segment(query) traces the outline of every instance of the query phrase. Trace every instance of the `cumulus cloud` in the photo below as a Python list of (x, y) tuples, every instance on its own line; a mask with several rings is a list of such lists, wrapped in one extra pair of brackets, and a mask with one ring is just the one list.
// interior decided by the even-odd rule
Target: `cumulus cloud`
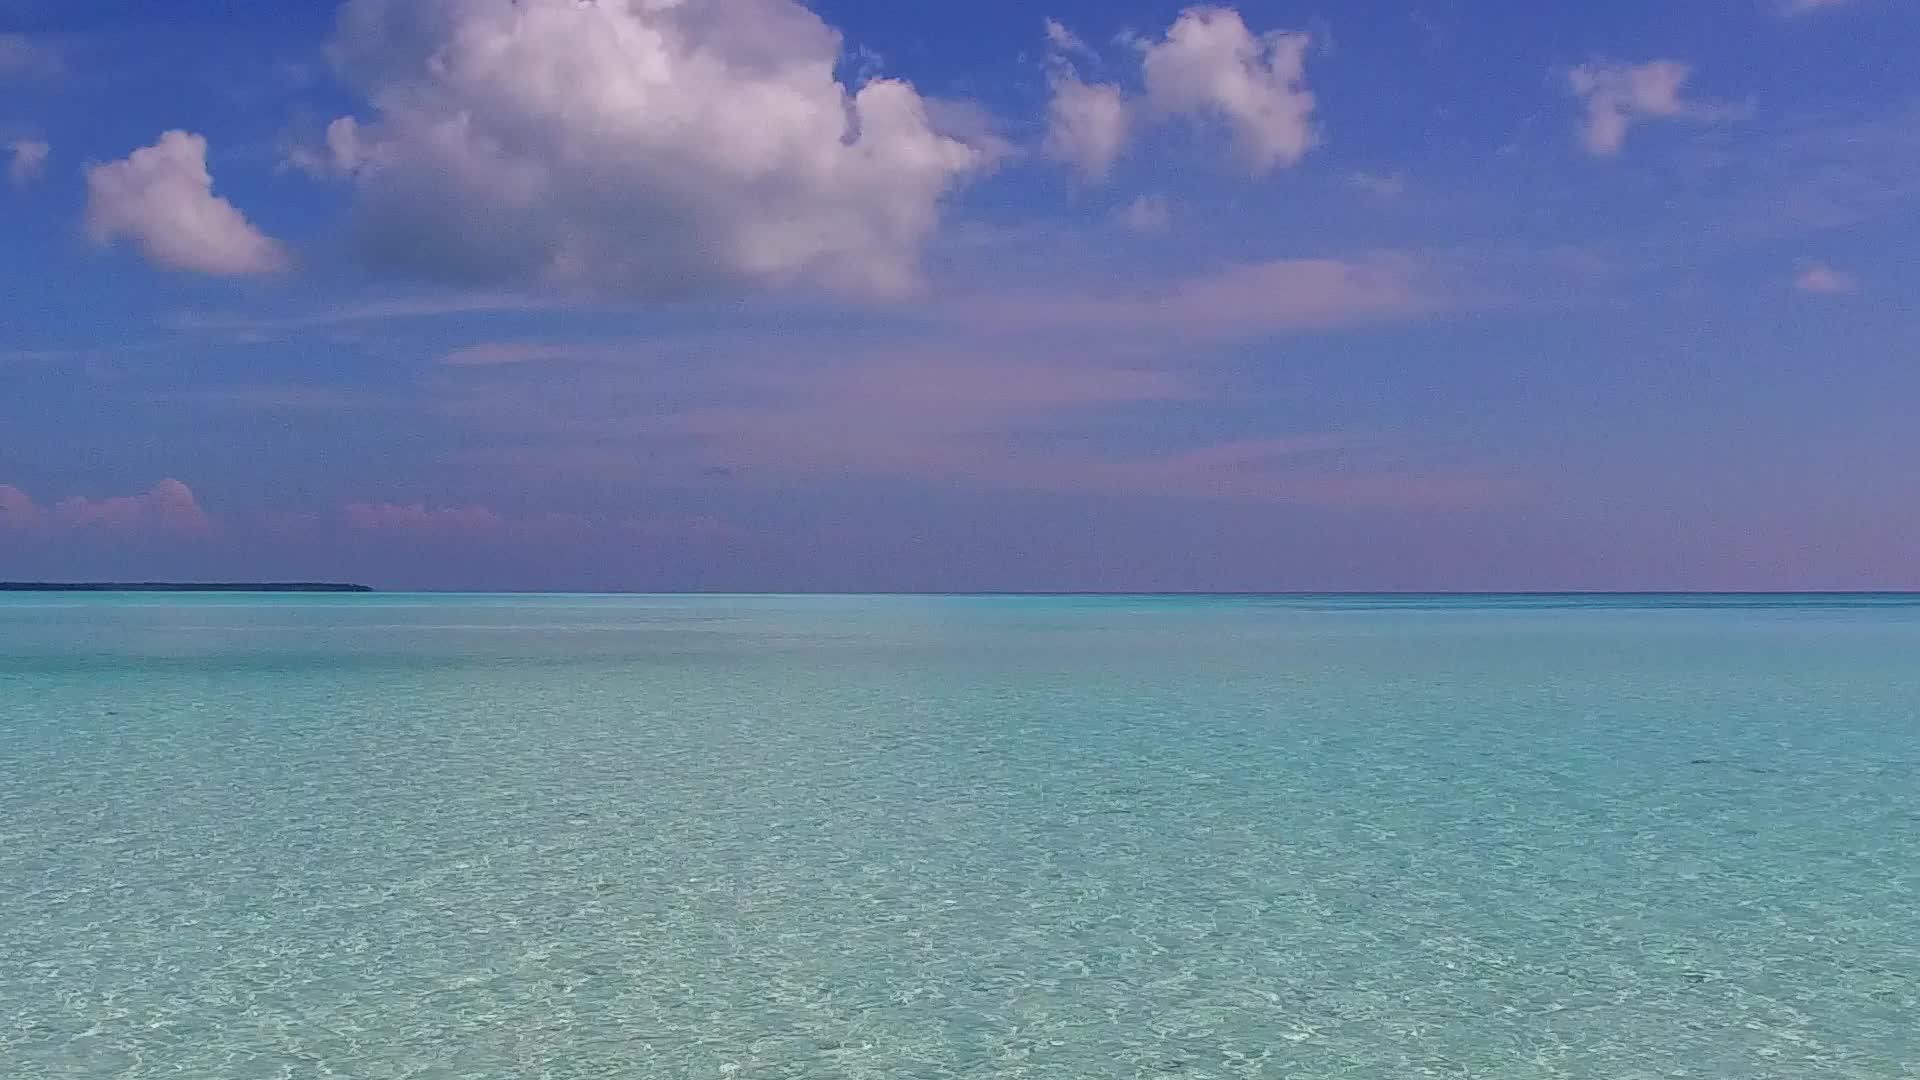
[(1814, 261), (1804, 265), (1796, 276), (1795, 285), (1800, 292), (1819, 295), (1837, 295), (1857, 291), (1859, 281), (1852, 275), (1837, 269), (1826, 262)]
[(59, 74), (65, 67), (58, 52), (24, 35), (16, 34), (0, 34), (0, 78), (15, 77), (46, 77)]
[(914, 285), (920, 248), (937, 227), (942, 197), (992, 161), (994, 151), (942, 130), (925, 99), (904, 81), (877, 78), (853, 89), (837, 80), (841, 36), (795, 0), (348, 0), (330, 51), (336, 68), (373, 105), (372, 120), (336, 122), (328, 131), (326, 167), (352, 176), (364, 251), (379, 266), (439, 279), (534, 282), (652, 298), (747, 285), (817, 283), (859, 293), (896, 294)]
[(1127, 146), (1131, 124), (1131, 107), (1118, 85), (1084, 83), (1071, 68), (1061, 65), (1050, 74), (1051, 94), (1045, 150), (1049, 157), (1073, 167), (1086, 181), (1105, 179)]
[(95, 499), (77, 496), (59, 501), (51, 507), (41, 507), (20, 488), (0, 484), (0, 530), (15, 532), (63, 533), (86, 530), (153, 535), (195, 536), (211, 534), (216, 528), (186, 483), (167, 478), (142, 494)]
[(1306, 33), (1276, 31), (1254, 36), (1235, 9), (1220, 7), (1192, 7), (1181, 14), (1160, 42), (1143, 45), (1147, 94), (1154, 107), (1165, 115), (1213, 116), (1225, 122), (1233, 134), (1238, 155), (1257, 174), (1296, 164), (1318, 139), (1311, 122), (1316, 99), (1306, 83), (1305, 62), (1311, 39)]
[(1596, 158), (1618, 156), (1634, 123), (1643, 118), (1680, 118), (1711, 119), (1723, 114), (1724, 109), (1685, 99), (1682, 93), (1693, 72), (1688, 64), (1664, 58), (1637, 65), (1597, 62), (1572, 69), (1567, 76), (1570, 90), (1586, 102), (1587, 110), (1579, 131), (1583, 147)]
[(16, 187), (24, 187), (43, 176), (51, 148), (45, 141), (34, 139), (15, 139), (8, 147), (10, 155), (7, 173), (10, 182)]
[(121, 237), (132, 240), (151, 263), (162, 268), (228, 276), (270, 273), (286, 269), (289, 260), (280, 244), (254, 227), (238, 209), (215, 193), (206, 160), (207, 140), (201, 135), (179, 130), (166, 132), (154, 145), (134, 151), (127, 159), (89, 167), (86, 229), (92, 241), (105, 247)]
[(1044, 149), (1048, 156), (1072, 167), (1086, 180), (1103, 180), (1126, 149), (1143, 112), (1151, 119), (1201, 118), (1223, 122), (1232, 134), (1237, 157), (1257, 175), (1296, 164), (1317, 141), (1311, 118), (1316, 99), (1306, 85), (1305, 60), (1311, 40), (1307, 33), (1271, 32), (1256, 36), (1232, 8), (1204, 6), (1184, 10), (1158, 42), (1126, 37), (1140, 55), (1145, 86), (1145, 110), (1117, 83), (1089, 83), (1081, 78), (1073, 61), (1076, 56), (1098, 63), (1099, 55), (1068, 28), (1050, 18), (1045, 24), (1051, 97)]

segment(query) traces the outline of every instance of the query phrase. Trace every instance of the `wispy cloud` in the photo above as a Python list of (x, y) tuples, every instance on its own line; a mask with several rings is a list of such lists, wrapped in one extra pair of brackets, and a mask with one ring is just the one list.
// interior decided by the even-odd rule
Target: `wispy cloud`
[(254, 412), (321, 413), (361, 412), (398, 409), (402, 403), (392, 398), (332, 386), (312, 385), (241, 384), (188, 390), (168, 395), (167, 400)]
[(425, 503), (355, 502), (342, 509), (341, 520), (349, 530), (378, 535), (441, 538), (511, 537), (518, 539), (551, 539), (583, 535), (591, 529), (586, 519), (578, 515), (550, 513), (521, 516), (504, 515), (484, 505), (432, 507)]
[(1164, 231), (1172, 221), (1172, 211), (1168, 200), (1160, 196), (1142, 195), (1122, 208), (1117, 216), (1121, 224), (1130, 230), (1143, 233)]
[(1063, 55), (1083, 57), (1098, 60), (1098, 54), (1080, 37), (1058, 20), (1047, 17), (1043, 22), (1043, 28), (1046, 39), (1050, 48)]
[(1291, 433), (1219, 440), (1163, 450), (1124, 449), (1091, 433), (1136, 426), (1151, 416), (1175, 430), (1222, 392), (1205, 376), (1161, 363), (1071, 358), (980, 343), (932, 349), (906, 343), (835, 356), (791, 356), (778, 365), (707, 365), (697, 377), (723, 383), (676, 395), (687, 403), (662, 407), (655, 373), (644, 365), (603, 363), (571, 370), (564, 381), (519, 364), (451, 367), (437, 386), (451, 417), (508, 436), (505, 444), (477, 438), (459, 459), (473, 469), (580, 474), (644, 484), (725, 484), (745, 490), (888, 480), (956, 490), (1265, 502), (1305, 501), (1355, 505), (1473, 505), (1502, 497), (1506, 480), (1484, 469), (1447, 463), (1405, 464), (1399, 439), (1344, 432)]
[(1046, 295), (1019, 294), (956, 302), (951, 310), (962, 319), (987, 318), (1004, 330), (1069, 330), (1120, 335), (1156, 333), (1203, 340), (1218, 340), (1406, 319), (1441, 311), (1457, 304), (1420, 257), (1400, 252), (1349, 258), (1282, 259), (1234, 266), (1217, 272), (1130, 292), (1083, 292)]
[(1859, 288), (1857, 277), (1838, 269), (1823, 261), (1811, 261), (1802, 266), (1795, 278), (1795, 287), (1801, 292), (1819, 295), (1836, 295), (1854, 292)]
[(1075, 60), (1099, 63), (1099, 54), (1060, 22), (1048, 18), (1044, 25), (1049, 49), (1046, 64), (1051, 95), (1047, 112), (1047, 131), (1041, 148), (1047, 156), (1074, 169), (1085, 182), (1104, 181), (1126, 149), (1135, 129), (1134, 105), (1120, 86), (1112, 82), (1093, 83), (1082, 80)]
[(550, 311), (588, 307), (586, 302), (562, 296), (544, 296), (484, 293), (458, 294), (344, 303), (303, 312), (258, 315), (229, 312), (180, 312), (165, 321), (168, 328), (188, 332), (208, 332), (269, 337), (280, 334), (316, 329), (411, 320), (426, 320), (486, 314)]
[(426, 503), (354, 502), (341, 509), (338, 522), (349, 532), (384, 539), (513, 543), (563, 543), (630, 539), (724, 540), (742, 536), (741, 530), (716, 516), (701, 515), (620, 516), (605, 521), (565, 512), (509, 513), (481, 504), (435, 506)]
[(0, 33), (0, 79), (13, 78), (43, 78), (58, 75), (64, 70), (65, 64), (60, 52), (52, 46), (22, 34)]
[(447, 366), (462, 367), (534, 363), (549, 361), (578, 359), (592, 351), (592, 347), (573, 343), (515, 342), (492, 342), (458, 348), (442, 356), (439, 363)]
[(1581, 141), (1588, 153), (1596, 157), (1615, 157), (1621, 152), (1631, 127), (1641, 119), (1690, 119), (1707, 123), (1733, 114), (1727, 106), (1687, 98), (1683, 92), (1693, 73), (1690, 65), (1673, 59), (1659, 59), (1636, 65), (1598, 61), (1572, 69), (1567, 74), (1568, 88), (1586, 103), (1586, 113), (1580, 129)]
[(1859, 0), (1776, 0), (1775, 9), (1782, 17), (1792, 18), (1854, 6)]
[(1348, 183), (1354, 188), (1381, 199), (1396, 199), (1406, 194), (1407, 186), (1405, 178), (1397, 174), (1380, 174), (1365, 172), (1357, 172), (1348, 177)]
[(438, 413), (471, 433), (454, 459), (470, 469), (572, 474), (666, 486), (840, 484), (862, 477), (936, 484), (957, 489), (1251, 500), (1462, 501), (1491, 497), (1499, 484), (1477, 467), (1395, 461), (1395, 441), (1340, 432), (1257, 432), (1148, 453), (1120, 449), (1135, 439), (1090, 440), (1089, 433), (1165, 425), (1180, 431), (1231, 393), (1198, 351), (1237, 340), (1411, 320), (1491, 302), (1475, 291), (1481, 270), (1453, 257), (1388, 251), (1341, 258), (1269, 260), (1127, 289), (1066, 288), (1054, 293), (1000, 291), (895, 309), (899, 327), (813, 337), (742, 327), (728, 336), (572, 340), (552, 337), (479, 341), (443, 353), (425, 385)]
[(8, 180), (16, 188), (24, 188), (40, 178), (44, 173), (51, 151), (50, 145), (44, 139), (14, 139), (8, 146), (10, 157), (7, 169)]
[(1783, 118), (1773, 130), (1760, 134), (1752, 152), (1734, 156), (1718, 152), (1704, 161), (1683, 163), (1685, 184), (1676, 199), (1688, 225), (1687, 240), (1718, 243), (1779, 239), (1856, 226), (1902, 212), (1920, 200), (1920, 108), (1907, 107), (1872, 119), (1838, 122), (1827, 114)]
[(1007, 471), (989, 479), (1014, 490), (1257, 503), (1297, 503), (1351, 507), (1476, 508), (1502, 502), (1523, 487), (1517, 476), (1486, 468), (1458, 466), (1408, 466), (1392, 462), (1380, 443), (1341, 434), (1227, 441), (1169, 454), (1123, 457), (1018, 455), (1007, 463)]

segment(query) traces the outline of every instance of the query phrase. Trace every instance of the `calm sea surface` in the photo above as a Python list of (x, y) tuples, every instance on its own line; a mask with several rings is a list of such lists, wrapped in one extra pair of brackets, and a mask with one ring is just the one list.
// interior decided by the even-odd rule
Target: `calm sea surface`
[(1767, 1078), (1920, 1077), (1920, 601), (1900, 598), (930, 598), (0, 596), (0, 1078), (772, 1078), (777, 1077)]

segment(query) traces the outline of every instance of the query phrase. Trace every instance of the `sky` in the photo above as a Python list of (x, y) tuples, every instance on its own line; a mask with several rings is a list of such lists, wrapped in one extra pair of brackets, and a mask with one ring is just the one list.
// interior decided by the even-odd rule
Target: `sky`
[(1908, 0), (1248, 2), (1217, 6), (1123, 0), (933, 4), (842, 0), (0, 0), (0, 579), (330, 579), (401, 589), (710, 591), (1754, 590), (1920, 588), (1920, 77), (1920, 5)]

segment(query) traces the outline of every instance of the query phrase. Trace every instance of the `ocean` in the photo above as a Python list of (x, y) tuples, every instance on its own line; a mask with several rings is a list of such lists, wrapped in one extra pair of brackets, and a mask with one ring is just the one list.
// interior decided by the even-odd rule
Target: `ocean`
[(1095, 597), (81, 596), (0, 597), (0, 1077), (430, 1080), (494, 1078), (1733, 1078), (1920, 1077), (1920, 599), (1904, 597)]

